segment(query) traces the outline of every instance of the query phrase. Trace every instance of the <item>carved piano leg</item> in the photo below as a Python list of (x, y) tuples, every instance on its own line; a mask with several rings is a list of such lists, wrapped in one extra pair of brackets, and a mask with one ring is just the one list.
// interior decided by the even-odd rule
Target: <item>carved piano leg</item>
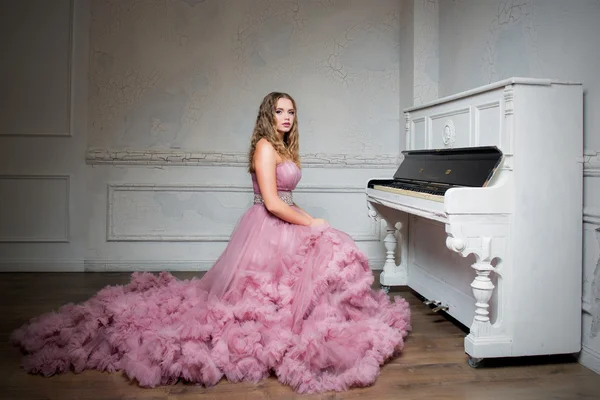
[[(398, 232), (396, 226), (398, 219), (398, 215), (393, 214), (389, 214), (382, 215), (373, 204), (367, 201), (368, 209), (368, 214), (373, 220), (378, 221), (381, 219), (386, 222), (386, 236), (383, 241), (386, 251), (386, 257), (380, 279), (381, 287), (388, 293), (391, 286), (404, 285), (407, 283), (407, 273), (405, 257), (406, 250), (402, 248), (403, 240), (402, 229)], [(396, 265), (396, 253), (398, 246), (397, 234), (401, 239), (402, 261), (400, 265)], [(398, 225), (402, 228), (404, 224), (399, 222)]]
[(473, 323), (470, 330), (471, 334), (477, 337), (484, 336), (489, 336), (491, 332), (491, 326), (489, 316), (489, 301), (495, 288), (489, 276), (493, 269), (492, 265), (487, 262), (476, 262), (472, 267), (476, 270), (477, 275), (471, 285), (474, 296), (476, 300), (476, 309)]
[[(487, 262), (478, 262), (472, 265), (477, 275), (471, 284), (472, 290), (476, 301), (475, 306), (476, 306), (475, 315), (470, 330), (470, 335), (477, 337), (484, 337), (492, 335), (489, 314), (489, 303), (495, 287), (492, 282), (489, 276), (493, 269), (492, 265)], [(480, 367), (484, 359), (469, 356), (468, 363), (471, 367), (476, 368)]]
[(480, 233), (469, 224), (463, 222), (467, 218), (457, 218), (452, 223), (446, 225), (447, 238), (446, 245), (449, 249), (465, 257), (471, 254), (475, 255), (476, 261), (472, 266), (476, 275), (471, 284), (476, 307), (472, 323), (470, 327), (470, 332), (465, 339), (465, 350), (469, 357), (468, 364), (473, 367), (478, 367), (486, 357), (500, 357), (511, 353), (512, 340), (504, 331), (501, 319), (497, 319), (493, 326), (490, 320), (490, 300), (496, 288), (489, 277), (491, 273), (498, 273), (491, 263), (496, 258), (503, 258), (507, 224), (490, 225), (490, 236)]
[[(386, 228), (387, 233), (384, 241), (384, 245), (386, 249), (386, 259), (383, 268), (382, 276), (383, 274), (385, 276), (393, 274), (397, 266), (395, 260), (397, 243), (396, 234), (397, 229), (392, 225), (388, 225)], [(390, 286), (386, 285), (382, 285), (382, 287), (387, 294), (389, 292)]]

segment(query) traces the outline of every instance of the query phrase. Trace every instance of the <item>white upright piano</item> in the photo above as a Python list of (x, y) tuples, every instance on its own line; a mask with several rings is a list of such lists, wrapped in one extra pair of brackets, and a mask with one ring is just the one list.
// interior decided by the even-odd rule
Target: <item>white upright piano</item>
[(464, 343), (470, 365), (475, 367), (487, 358), (578, 353), (581, 347), (583, 131), (583, 90), (580, 84), (541, 79), (511, 78), (404, 110), (406, 125), (406, 149), (396, 175), (369, 180), (366, 189), (368, 212), (372, 218), (386, 221), (387, 236), (383, 239), (387, 254), (380, 281), (383, 287), (407, 285), (426, 299), (435, 312), (442, 310), (470, 329)]

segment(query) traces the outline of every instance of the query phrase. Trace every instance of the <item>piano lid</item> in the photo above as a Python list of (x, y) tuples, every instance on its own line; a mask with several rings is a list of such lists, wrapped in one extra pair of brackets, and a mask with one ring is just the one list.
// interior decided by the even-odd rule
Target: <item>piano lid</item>
[(394, 175), (394, 180), (422, 181), (454, 186), (460, 186), (481, 187), (485, 186), (502, 160), (503, 153), (495, 146), (472, 147), (445, 149), (433, 149), (402, 151), (404, 159)]

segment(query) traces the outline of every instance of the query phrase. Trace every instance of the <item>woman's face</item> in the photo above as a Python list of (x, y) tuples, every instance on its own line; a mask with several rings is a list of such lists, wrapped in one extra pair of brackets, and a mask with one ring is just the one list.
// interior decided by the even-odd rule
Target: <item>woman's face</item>
[(279, 134), (283, 137), (285, 133), (289, 132), (294, 122), (295, 112), (292, 101), (286, 98), (279, 98), (275, 110), (276, 128)]

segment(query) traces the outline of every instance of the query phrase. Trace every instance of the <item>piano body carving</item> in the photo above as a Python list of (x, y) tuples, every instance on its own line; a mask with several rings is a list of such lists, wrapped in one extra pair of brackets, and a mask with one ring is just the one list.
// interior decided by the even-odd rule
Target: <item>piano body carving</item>
[[(577, 353), (581, 347), (581, 331), (583, 152), (583, 92), (580, 84), (539, 79), (511, 78), (404, 110), (406, 122), (406, 152), (395, 177), (386, 177), (369, 180), (366, 189), (368, 212), (372, 218), (385, 220), (387, 233), (384, 242), (387, 254), (380, 280), (381, 286), (407, 285), (471, 330), (465, 339), (465, 350), (473, 367), (486, 358)], [(432, 156), (448, 149), (447, 156), (464, 148), (472, 148), (471, 161), (476, 168), (488, 168), (489, 180), (474, 182), (468, 170), (457, 174), (455, 185), (446, 188), (442, 195), (409, 190), (394, 190), (389, 182), (408, 176), (417, 189), (445, 178), (412, 179), (414, 171), (402, 168), (402, 163), (414, 161), (419, 150)], [(481, 152), (490, 148), (500, 149), (501, 158), (497, 167), (489, 171), (489, 163), (476, 159)]]

